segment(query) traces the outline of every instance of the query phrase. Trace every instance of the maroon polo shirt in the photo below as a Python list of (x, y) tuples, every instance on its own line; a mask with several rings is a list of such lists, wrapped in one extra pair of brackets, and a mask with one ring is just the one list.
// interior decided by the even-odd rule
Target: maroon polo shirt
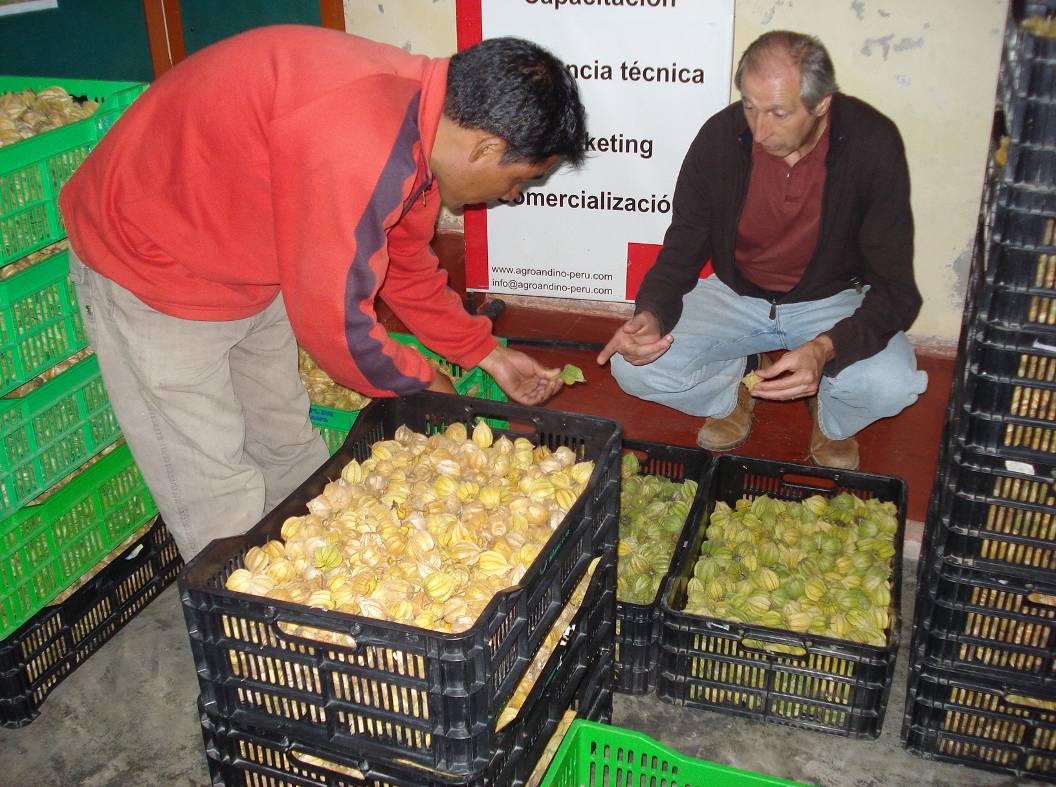
[(787, 293), (799, 282), (814, 252), (818, 239), (822, 197), (826, 176), (825, 160), (829, 147), (830, 124), (826, 123), (822, 137), (810, 152), (790, 168), (780, 157), (768, 154), (759, 144), (752, 144), (752, 168), (747, 196), (742, 210), (735, 247), (735, 261), (743, 276), (762, 289), (776, 293)]

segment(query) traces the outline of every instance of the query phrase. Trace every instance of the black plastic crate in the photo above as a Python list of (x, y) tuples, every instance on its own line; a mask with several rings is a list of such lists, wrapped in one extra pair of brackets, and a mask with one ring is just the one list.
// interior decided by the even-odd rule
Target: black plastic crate
[[(660, 631), (660, 615), (659, 598), (663, 585), (663, 581), (652, 604), (637, 604), (616, 600), (616, 640), (614, 650), (614, 690), (631, 695), (651, 693), (655, 687)], [(650, 442), (624, 440), (623, 451), (632, 451), (639, 457), (640, 474), (661, 476), (674, 480), (695, 480), (698, 484), (698, 490), (677, 543), (668, 571), (673, 571), (682, 550), (688, 543), (693, 526), (702, 508), (708, 470), (711, 464), (711, 455), (704, 451)]]
[[(1056, 105), (1052, 102), (1056, 96), (1052, 83), (1056, 73), (1056, 61), (1033, 58), (1024, 61), (1016, 51), (1005, 51), (1003, 57), (998, 76), (997, 90), (998, 104), (1004, 120), (1004, 132), (1008, 135), (1011, 145), (1023, 144), (1040, 146), (1056, 144)], [(1047, 186), (1052, 182), (1035, 181), (1038, 185)], [(1047, 93), (1044, 87), (1049, 82)]]
[(943, 441), (950, 435), (958, 434), (956, 422), (959, 415), (965, 380), (968, 372), (968, 360), (980, 329), (981, 322), (978, 315), (982, 292), (990, 287), (986, 277), (987, 251), (989, 245), (985, 242), (983, 225), (981, 221), (977, 230), (961, 322), (952, 378), (951, 391), (947, 404)]
[[(960, 444), (956, 436), (958, 432), (958, 415), (960, 406), (956, 384), (948, 402), (942, 435), (940, 441), (933, 484), (925, 517), (921, 546), (917, 561), (916, 586), (920, 588), (925, 570), (928, 564), (927, 556), (932, 555), (935, 549), (943, 545), (946, 534), (943, 529), (941, 521), (942, 505), (946, 504), (948, 477), (957, 455), (956, 451)], [(964, 353), (959, 351), (959, 356), (963, 361)], [(917, 593), (917, 605), (922, 595)]]
[(1013, 461), (959, 447), (956, 459), (948, 466), (942, 510), (936, 513), (937, 525), (945, 530), (940, 547), (948, 560), (987, 571), (1030, 578), (1051, 576), (1056, 569), (1056, 465), (1044, 465)]
[[(717, 456), (710, 477), (705, 507), (691, 541), (675, 571), (669, 577), (661, 598), (662, 618), (661, 649), (657, 695), (667, 702), (859, 738), (875, 738), (880, 734), (900, 641), (900, 616), (901, 560), (906, 508), (906, 484), (899, 478), (728, 455)], [(800, 500), (816, 494), (831, 497), (846, 491), (864, 499), (874, 498), (895, 503), (899, 514), (892, 570), (892, 621), (886, 646), (880, 647), (720, 619), (697, 616), (683, 612), (688, 583), (716, 500), (732, 505), (739, 499), (766, 495), (787, 500)], [(803, 655), (780, 654), (764, 649), (767, 644), (796, 647)], [(744, 644), (747, 639), (765, 644), (762, 648)]]
[(1056, 96), (1056, 40), (1043, 35), (1038, 35), (1036, 30), (1024, 22), (1030, 17), (1052, 17), (1052, 9), (1042, 10), (1040, 3), (1029, 3), (1018, 8), (1013, 3), (1007, 20), (1000, 72), (1001, 81), (1006, 84), (1008, 92), (1014, 96), (1043, 98)]
[(1015, 20), (1021, 20), (1031, 16), (1039, 16), (1043, 17), (1056, 15), (1056, 0), (1013, 0), (1010, 4), (1010, 12)]
[[(377, 400), (361, 413), (343, 446), (318, 471), (246, 535), (213, 542), (180, 574), (179, 583), (203, 698), (215, 714), (234, 723), (292, 735), (298, 741), (339, 749), (350, 747), (383, 759), (403, 759), (445, 772), (472, 773), (490, 762), (497, 716), (593, 559), (614, 550), (617, 538), (621, 431), (617, 423), (582, 415), (462, 397), (423, 393), (397, 399)], [(458, 421), (471, 429), (478, 416), (510, 422), (509, 435), (552, 447), (566, 446), (597, 465), (588, 486), (517, 586), (496, 595), (470, 630), (460, 634), (446, 634), (379, 620), (226, 591), (225, 579), (241, 565), (248, 549), (276, 538), (286, 517), (304, 514), (307, 504), (352, 459), (366, 459), (374, 442), (391, 437), (401, 424), (427, 435)], [(354, 637), (355, 648), (329, 644), (283, 632), (283, 623), (313, 627)]]
[(525, 784), (566, 712), (572, 710), (577, 717), (608, 723), (612, 710), (612, 657), (609, 651), (595, 651), (590, 666), (580, 664), (547, 687), (545, 695), (514, 725), (490, 763), (480, 771), (465, 775), (445, 774), (414, 767), (405, 760), (400, 762), (369, 757), (352, 749), (335, 750), (303, 743), (287, 735), (234, 724), (210, 715), (201, 706), (203, 738), (213, 785), (268, 785), (272, 787), (448, 787), (453, 784), (471, 787), (511, 787)]
[(1017, 187), (1035, 188), (1041, 190), (1052, 190), (1056, 181), (1056, 129), (1056, 102), (1052, 99), (1014, 99), (1011, 121), (1013, 128), (1021, 128), (1024, 136), (1034, 136), (1051, 139), (1048, 144), (1035, 144), (1024, 141), (1010, 141), (1007, 150), (1007, 160), (1000, 173), (999, 191), (1005, 184)]
[[(968, 369), (963, 379), (954, 381), (954, 397), (958, 399), (958, 407), (956, 436), (976, 451), (1006, 458), (1031, 462), (1056, 463), (1056, 333), (1049, 335), (993, 321), (976, 321), (966, 352), (969, 357)], [(995, 287), (993, 291), (1000, 298), (1009, 295), (1010, 291)]]
[(1039, 691), (1035, 688), (1019, 688), (997, 681), (989, 681), (956, 673), (927, 668), (913, 671), (910, 675), (902, 737), (906, 750), (925, 758), (1048, 781), (1056, 780), (1056, 695)]
[[(963, 425), (964, 368), (972, 343), (969, 339), (974, 328), (966, 321), (962, 327), (954, 380), (947, 407), (928, 507), (926, 511), (921, 546), (917, 561), (915, 585), (918, 591), (915, 596), (913, 618), (913, 640), (917, 638), (917, 623), (928, 614), (928, 594), (918, 590), (927, 585), (929, 570), (938, 551), (944, 549), (950, 532), (943, 517), (949, 513), (951, 489), (960, 466), (959, 462), (964, 450), (962, 435)], [(961, 379), (957, 378), (957, 370), (961, 371)], [(911, 659), (916, 650), (911, 648)]]
[[(1000, 382), (1051, 389), (1056, 383), (1056, 345), (1050, 345), (1041, 337), (1036, 337), (1027, 332), (999, 324), (978, 321), (972, 326), (966, 347), (968, 373), (964, 375), (964, 381), (968, 382), (978, 378)], [(992, 410), (1002, 403), (998, 400), (982, 398), (980, 402)]]
[(41, 705), (53, 689), (102, 646), (175, 579), (183, 564), (176, 545), (159, 517), (151, 529), (66, 600), (42, 610), (0, 644), (0, 721), (6, 727), (20, 727), (30, 723), (39, 715)]
[(912, 633), (910, 649), (911, 669), (918, 654), (918, 644), (920, 637), (920, 622), (930, 617), (931, 613), (928, 594), (919, 589), (927, 587), (930, 581), (930, 572), (933, 567), (936, 550), (941, 549), (947, 534), (944, 529), (939, 512), (942, 501), (941, 486), (937, 484), (932, 490), (926, 515), (921, 549), (917, 560), (916, 579), (915, 585), (918, 590), (914, 599), (914, 608), (912, 618)]
[(1056, 290), (1037, 288), (1017, 288), (995, 285), (984, 289), (980, 299), (979, 313), (982, 319), (997, 326), (1018, 331), (1043, 347), (1056, 347)]
[(623, 643), (617, 640), (614, 645), (614, 662), (617, 657), (625, 662), (648, 663), (653, 665), (649, 668), (637, 669), (626, 664), (621, 665), (618, 677), (614, 674), (614, 690), (619, 693), (631, 695), (640, 695), (651, 694), (656, 688), (656, 666), (658, 662), (659, 642), (649, 645), (638, 645)]
[(971, 406), (960, 419), (963, 438), (967, 445), (981, 452), (1008, 459), (1024, 461), (1030, 463), (1056, 463), (1056, 424), (1052, 420), (985, 411)]
[(917, 625), (922, 627), (921, 642), (928, 665), (997, 679), (1027, 681), (1036, 686), (1056, 687), (1056, 575), (1042, 571), (1036, 580), (970, 567), (945, 557), (940, 551), (926, 575), (926, 584), (917, 591), (928, 595)]
[[(604, 654), (604, 685), (600, 687), (611, 693), (611, 653), (613, 632), (616, 566), (614, 549), (609, 549), (599, 562), (591, 578), (581, 606), (532, 687), (516, 718), (490, 736), (491, 755), (475, 773), (450, 773), (440, 777), (437, 770), (418, 767), (405, 758), (387, 759), (368, 755), (359, 747), (333, 748), (334, 752), (352, 752), (373, 762), (389, 763), (382, 771), (398, 773), (405, 771), (404, 781), (398, 783), (420, 784), (424, 773), (432, 773), (437, 783), (464, 783), (481, 772), (493, 776), (509, 769), (508, 756), (519, 747), (531, 750), (535, 735), (541, 734), (556, 706), (563, 712), (569, 706), (575, 687), (582, 683), (583, 676), (592, 670), (601, 675), (599, 662)], [(198, 705), (209, 717), (223, 719), (214, 706), (200, 696)], [(321, 750), (330, 748), (309, 743), (310, 747)], [(300, 744), (305, 742), (291, 734), (290, 739)], [(526, 746), (525, 738), (533, 739)]]
[(613, 700), (613, 664), (611, 651), (595, 651), (589, 666), (565, 676), (563, 682), (553, 688), (545, 699), (534, 707), (531, 714), (526, 717), (512, 754), (500, 768), (496, 768), (498, 776), (491, 782), (496, 785), (524, 785), (532, 775), (547, 745), (556, 733), (566, 713), (572, 711), (576, 717), (607, 723), (611, 721)]
[(987, 283), (1010, 288), (1032, 288), (1056, 290), (1056, 244), (1041, 245), (1031, 248), (1022, 247), (1007, 243), (993, 243), (990, 249), (989, 261), (986, 275)]
[(1054, 242), (1054, 225), (1056, 214), (1056, 189), (1037, 189), (1020, 186), (1002, 180), (998, 187), (991, 223), (994, 241), (1022, 248), (1033, 249), (1052, 246)]
[(973, 328), (971, 341), (967, 344), (968, 368), (963, 378), (955, 383), (955, 395), (964, 414), (957, 435), (982, 451), (1010, 456), (1017, 455), (1027, 460), (1056, 461), (1056, 344), (1051, 345), (1026, 332), (988, 323), (980, 323)]

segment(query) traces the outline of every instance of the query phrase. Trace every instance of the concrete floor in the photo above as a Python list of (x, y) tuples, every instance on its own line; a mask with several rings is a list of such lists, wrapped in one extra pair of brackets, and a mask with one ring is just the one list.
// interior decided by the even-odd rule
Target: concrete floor
[[(85, 785), (208, 785), (209, 779), (195, 707), (198, 689), (177, 592), (173, 585), (59, 686), (44, 702), (40, 717), (20, 730), (0, 729), (0, 785), (50, 786)], [(903, 751), (900, 741), (910, 623), (904, 622), (903, 643), (882, 735), (877, 741), (856, 741), (716, 714), (675, 708), (652, 698), (616, 697), (613, 723), (645, 732), (690, 755), (754, 771), (828, 787), (898, 785), (1007, 785), (1032, 783), (993, 773), (926, 761)], [(915, 565), (906, 561), (903, 616), (911, 614)]]

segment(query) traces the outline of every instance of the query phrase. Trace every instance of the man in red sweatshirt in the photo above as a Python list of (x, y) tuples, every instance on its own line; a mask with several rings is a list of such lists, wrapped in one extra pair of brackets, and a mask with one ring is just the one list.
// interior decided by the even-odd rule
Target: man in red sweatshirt
[(440, 209), (516, 197), (525, 182), (541, 177), (560, 162), (579, 164), (586, 148), (584, 111), (574, 82), (558, 59), (535, 45), (519, 39), (490, 39), (449, 59), (431, 59), (334, 31), (298, 25), (255, 29), (205, 48), (160, 77), (111, 129), (66, 185), (59, 201), (72, 246), (71, 269), (86, 326), (118, 421), (180, 550), (188, 560), (214, 538), (243, 533), (305, 479), (328, 455), (308, 416), (308, 402), (297, 372), (297, 341), (338, 383), (371, 396), (392, 396), (427, 389), (451, 392), (450, 383), (417, 352), (392, 340), (377, 322), (374, 305), (379, 296), (426, 346), (463, 368), (481, 366), (514, 401), (538, 405), (559, 388), (558, 372), (496, 342), (487, 319), (466, 314), (429, 245)]

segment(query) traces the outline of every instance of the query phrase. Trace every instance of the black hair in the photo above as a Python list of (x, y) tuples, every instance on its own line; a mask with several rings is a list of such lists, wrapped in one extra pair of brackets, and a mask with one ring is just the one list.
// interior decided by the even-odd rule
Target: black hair
[(453, 56), (450, 60), (444, 114), (463, 128), (479, 129), (502, 138), (508, 144), (503, 162), (518, 161), (541, 162), (555, 155), (574, 165), (581, 163), (585, 155), (587, 142), (585, 111), (574, 79), (560, 60), (543, 48), (527, 40), (511, 37), (501, 37), (486, 40)]

